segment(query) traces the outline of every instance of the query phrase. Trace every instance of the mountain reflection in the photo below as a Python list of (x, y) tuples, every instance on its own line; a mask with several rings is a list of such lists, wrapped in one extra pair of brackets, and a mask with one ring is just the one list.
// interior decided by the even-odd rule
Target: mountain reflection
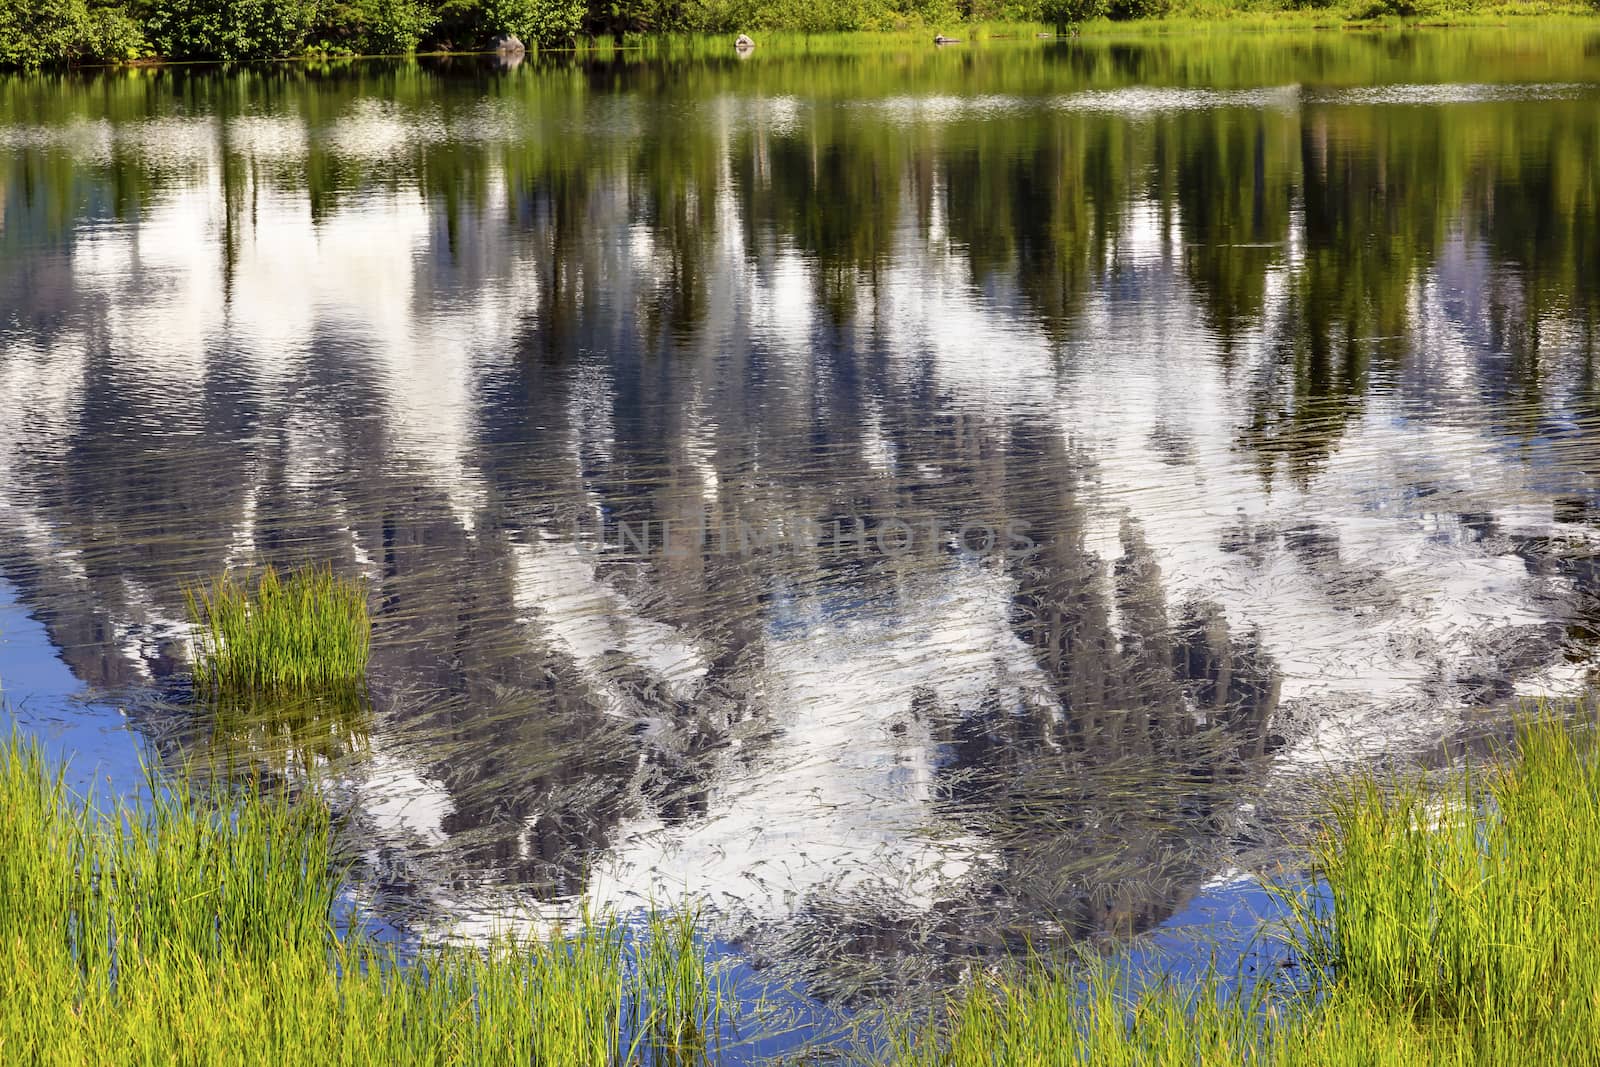
[[(345, 783), (372, 869), (428, 907), (481, 917), (513, 903), (703, 895), (739, 917), (792, 920), (791, 945), (823, 962), (845, 941), (864, 958), (979, 942), (1010, 921), (1072, 937), (1138, 932), (1164, 920), (1226, 856), (1246, 804), (1284, 767), (1430, 739), (1462, 708), (1586, 672), (1592, 643), (1593, 420), (1600, 122), (1583, 41), (1543, 42), (1552, 88), (1451, 96), (1451, 80), (1511, 75), (1513, 61), (1468, 35), (1395, 53), (1383, 40), (977, 50), (959, 71), (937, 59), (358, 67), (316, 73), (153, 71), (0, 81), (1, 563), (84, 684), (124, 692), (137, 722), (187, 751), (225, 739), (231, 756), (283, 746)], [(255, 723), (184, 701), (182, 583), (234, 566), (307, 559), (370, 578), (377, 615), (373, 707)], [(958, 530), (1021, 523), (1031, 551), (978, 551)], [(1340, 72), (1373, 69), (1411, 94), (1391, 103), (1343, 91)], [(810, 543), (791, 532), (836, 523), (866, 539)], [(674, 549), (625, 538), (653, 526), (678, 536)], [(782, 533), (730, 549), (724, 530)], [(884, 530), (911, 531), (909, 551), (884, 551)]]

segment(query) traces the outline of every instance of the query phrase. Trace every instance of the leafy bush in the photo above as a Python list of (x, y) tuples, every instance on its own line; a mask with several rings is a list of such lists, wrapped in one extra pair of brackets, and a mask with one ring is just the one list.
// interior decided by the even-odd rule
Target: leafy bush
[(1172, 0), (1107, 0), (1105, 15), (1113, 21), (1128, 21), (1147, 18), (1160, 18), (1171, 12)]
[(754, 13), (754, 5), (746, 0), (684, 0), (682, 5), (683, 29), (687, 32), (716, 34), (735, 33), (758, 25)]
[(1043, 14), (1041, 0), (970, 0), (967, 10), (971, 20), (980, 22), (1035, 23), (1048, 21)]
[(528, 45), (556, 46), (571, 42), (584, 30), (585, 0), (446, 0), (437, 7), (437, 22), (430, 38), (447, 49), (484, 48), (502, 34), (513, 34)]
[(395, 55), (413, 52), (439, 19), (436, 12), (421, 0), (324, 0), (318, 11), (314, 35), (318, 48), (330, 52), (345, 52), (369, 55)]
[(98, 62), (119, 62), (142, 58), (151, 55), (151, 47), (139, 23), (121, 8), (104, 7), (89, 10), (82, 26), (78, 53), (81, 58)]
[(1057, 33), (1064, 33), (1073, 27), (1105, 13), (1106, 0), (1043, 0), (1041, 7), (1041, 19), (1055, 26)]
[(366, 54), (399, 54), (413, 51), (438, 18), (432, 9), (420, 0), (366, 0), (360, 6), (362, 30), (359, 49)]
[(892, 6), (899, 9), (895, 14), (895, 22), (919, 23), (926, 26), (952, 26), (964, 21), (961, 6), (953, 0), (900, 0)]
[(147, 25), (150, 38), (161, 56), (176, 59), (213, 59), (229, 61), (276, 58), (303, 52), (316, 15), (316, 0), (155, 0)]
[(82, 42), (87, 15), (83, 0), (0, 0), (0, 66), (32, 69), (69, 60)]
[(756, 24), (760, 26), (810, 32), (855, 31), (875, 28), (878, 22), (875, 16), (882, 12), (883, 6), (867, 0), (768, 0), (759, 4)]
[(150, 46), (137, 22), (123, 9), (107, 7), (89, 8), (83, 0), (0, 0), (0, 66), (27, 69), (80, 61), (101, 62), (132, 60), (150, 54)]
[(485, 0), (483, 7), (483, 25), (489, 38), (505, 33), (513, 34), (526, 43), (548, 46), (567, 44), (574, 40), (582, 29), (586, 7), (583, 0)]
[(689, 16), (699, 17), (703, 12), (693, 10), (681, 0), (590, 0), (587, 6), (586, 23), (591, 31), (597, 34), (616, 36), (627, 33), (676, 32), (687, 28)]
[(1477, 7), (1475, 0), (1371, 0), (1373, 1), (1348, 13), (1352, 17), (1365, 20), (1387, 17), (1416, 18), (1441, 18), (1474, 11)]

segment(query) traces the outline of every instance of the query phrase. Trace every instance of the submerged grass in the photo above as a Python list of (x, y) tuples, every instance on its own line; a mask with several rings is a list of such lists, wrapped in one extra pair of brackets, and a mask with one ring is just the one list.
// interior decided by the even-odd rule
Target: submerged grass
[(253, 583), (224, 574), (211, 583), (186, 590), (186, 599), (195, 634), (195, 676), (197, 687), (210, 694), (225, 697), (360, 689), (364, 682), (370, 649), (371, 627), (364, 584), (335, 576), (331, 568), (306, 566), (281, 577), (273, 567), (264, 568)]
[(148, 805), (104, 810), (70, 795), (35, 747), (14, 736), (0, 748), (0, 1063), (484, 1064), (587, 1065), (702, 1062), (713, 1056), (725, 1009), (717, 977), (708, 966), (690, 914), (654, 917), (645, 932), (631, 933), (613, 918), (587, 918), (565, 937), (429, 949), (402, 963), (393, 950), (357, 932), (336, 938), (331, 918), (338, 887), (327, 808), (315, 799), (282, 800), (251, 788), (225, 798), (198, 795), (180, 783), (158, 792)]
[(1257, 982), (1248, 993), (1226, 996), (1215, 980), (1187, 989), (1163, 987), (1130, 996), (1113, 967), (1092, 960), (1060, 968), (1035, 958), (1004, 977), (977, 983), (952, 1000), (934, 1027), (906, 1027), (894, 1042), (894, 1062), (929, 1067), (1071, 1064), (1496, 1064), (1600, 1062), (1600, 772), (1593, 732), (1541, 717), (1518, 727), (1516, 748), (1491, 769), (1461, 777), (1444, 793), (1413, 784), (1387, 791), (1372, 777), (1359, 779), (1340, 795), (1327, 831), (1314, 848), (1313, 872), (1326, 895), (1283, 891), (1294, 912), (1298, 952), (1310, 978)]

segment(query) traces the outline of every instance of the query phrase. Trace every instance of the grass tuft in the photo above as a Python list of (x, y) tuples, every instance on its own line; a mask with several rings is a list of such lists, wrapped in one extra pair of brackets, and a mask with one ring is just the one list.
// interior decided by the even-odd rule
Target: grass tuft
[(693, 932), (694, 920), (658, 917), (632, 938), (615, 919), (584, 917), (576, 929), (548, 941), (497, 940), (490, 945), (432, 947), (402, 961), (396, 950), (357, 932), (336, 938), (331, 918), (338, 887), (328, 809), (316, 798), (281, 799), (252, 788), (225, 797), (201, 796), (180, 783), (158, 791), (148, 805), (104, 810), (70, 795), (34, 745), (14, 736), (0, 747), (0, 1062), (51, 1064), (227, 1063), (232, 1064), (527, 1064), (548, 1067), (706, 1063), (704, 1034), (720, 1032), (723, 1003)]
[(212, 695), (242, 697), (257, 694), (300, 693), (359, 689), (364, 683), (370, 648), (371, 627), (364, 584), (338, 577), (327, 567), (303, 567), (281, 578), (276, 570), (267, 566), (252, 583), (224, 574), (209, 585), (186, 589), (186, 599), (195, 634), (195, 677), (198, 688)]
[(1317, 891), (1279, 890), (1295, 909), (1295, 943), (1311, 981), (1261, 980), (1245, 994), (1226, 995), (1215, 978), (1184, 990), (1165, 985), (1131, 995), (1113, 967), (1092, 959), (1059, 966), (1034, 958), (1003, 976), (980, 980), (954, 997), (931, 1026), (903, 1025), (893, 1044), (892, 1061), (907, 1067), (981, 1067), (1074, 1064), (1496, 1064), (1600, 1062), (1600, 793), (1600, 765), (1592, 728), (1577, 729), (1543, 714), (1518, 726), (1515, 747), (1487, 769), (1461, 775), (1442, 793), (1412, 782), (1389, 790), (1371, 776), (1358, 778), (1339, 794), (1328, 829), (1312, 850)]

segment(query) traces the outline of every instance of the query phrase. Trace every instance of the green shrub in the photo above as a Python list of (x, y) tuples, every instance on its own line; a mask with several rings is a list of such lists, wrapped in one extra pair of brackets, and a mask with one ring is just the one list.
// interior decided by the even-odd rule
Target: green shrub
[(70, 61), (83, 38), (88, 13), (82, 0), (0, 0), (0, 66), (31, 69)]
[(1053, 25), (1058, 34), (1064, 33), (1090, 19), (1100, 16), (1105, 13), (1106, 0), (1043, 0), (1040, 14), (1041, 20)]
[(903, 22), (935, 27), (957, 25), (964, 21), (961, 5), (954, 0), (902, 0), (892, 6), (899, 9), (890, 16), (896, 24)]
[(1413, 17), (1418, 14), (1418, 6), (1411, 0), (1373, 0), (1364, 6), (1358, 7), (1353, 14), (1354, 18), (1364, 20), (1380, 18), (1388, 16)]
[(138, 22), (121, 8), (102, 7), (89, 10), (82, 27), (78, 55), (84, 59), (99, 62), (118, 62), (144, 58), (151, 54), (150, 44)]
[(514, 35), (529, 45), (556, 46), (571, 43), (582, 30), (585, 8), (584, 0), (484, 0), (481, 6), (482, 28), (487, 39), (506, 33)]
[(1105, 15), (1113, 21), (1129, 21), (1138, 19), (1161, 18), (1170, 13), (1173, 0), (1106, 0)]
[(1475, 0), (1372, 0), (1364, 6), (1347, 13), (1347, 17), (1365, 20), (1389, 17), (1435, 19), (1474, 12), (1478, 6)]
[(285, 57), (303, 52), (316, 16), (317, 0), (154, 0), (147, 27), (152, 42), (161, 56), (174, 59), (210, 59), (232, 61)]
[(0, 0), (0, 68), (34, 69), (80, 62), (112, 62), (136, 59), (150, 54), (150, 46), (137, 22), (124, 9), (112, 7), (88, 7), (83, 0)]
[(314, 36), (319, 50), (369, 55), (398, 55), (413, 52), (439, 19), (435, 11), (422, 0), (324, 0), (318, 11)]
[(882, 18), (888, 11), (888, 5), (874, 0), (764, 0), (757, 9), (756, 25), (809, 33), (858, 31), (893, 27), (894, 20)]
[(686, 7), (682, 0), (590, 0), (584, 19), (591, 31), (597, 34), (615, 36), (619, 34), (677, 32), (686, 28)]
[(754, 8), (750, 0), (684, 0), (681, 8), (684, 32), (715, 34), (735, 33), (758, 25), (754, 15)]
[(530, 46), (559, 46), (572, 42), (584, 30), (585, 0), (446, 0), (437, 7), (437, 22), (431, 38), (443, 47), (457, 49), (482, 49), (502, 34), (513, 34)]
[(367, 54), (399, 54), (414, 51), (424, 36), (437, 20), (437, 15), (421, 0), (365, 0), (359, 7), (362, 27), (359, 50)]
[(1036, 23), (1048, 21), (1044, 15), (1041, 0), (971, 0), (969, 10), (971, 20), (979, 22)]

